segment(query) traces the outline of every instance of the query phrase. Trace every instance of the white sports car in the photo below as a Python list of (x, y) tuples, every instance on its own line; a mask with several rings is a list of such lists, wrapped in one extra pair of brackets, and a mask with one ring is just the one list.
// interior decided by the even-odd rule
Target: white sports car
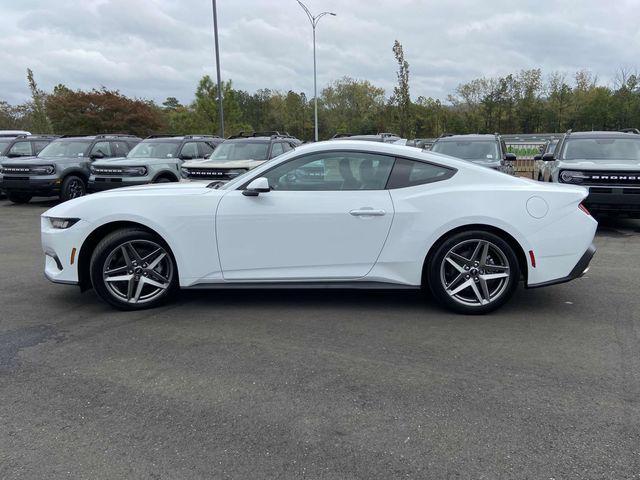
[(225, 184), (180, 183), (126, 188), (83, 197), (59, 205), (43, 213), (41, 224), (46, 276), (53, 282), (81, 285), (82, 290), (93, 287), (105, 301), (120, 309), (140, 309), (158, 305), (179, 288), (351, 288), (418, 289), (426, 286), (445, 306), (462, 313), (486, 313), (505, 303), (522, 280), (527, 288), (562, 283), (583, 275), (595, 251), (592, 243), (598, 224), (581, 204), (588, 191), (582, 187), (540, 183), (507, 175), (446, 156), (390, 144), (346, 140), (341, 142), (324, 142), (301, 146)]

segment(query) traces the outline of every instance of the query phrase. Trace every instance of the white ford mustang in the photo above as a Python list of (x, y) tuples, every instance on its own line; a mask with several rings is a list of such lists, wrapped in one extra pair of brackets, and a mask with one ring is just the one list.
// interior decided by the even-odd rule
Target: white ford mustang
[(94, 288), (105, 301), (121, 309), (140, 309), (158, 305), (179, 288), (428, 288), (442, 304), (461, 313), (486, 313), (507, 302), (522, 279), (527, 287), (545, 286), (574, 279), (584, 274), (595, 251), (592, 242), (598, 225), (581, 204), (588, 191), (582, 187), (540, 183), (513, 177), (453, 158), (408, 147), (369, 142), (343, 141), (318, 143), (299, 147), (225, 184), (180, 183), (126, 188), (79, 198), (54, 207), (43, 214), (41, 224), (46, 276), (52, 281)]

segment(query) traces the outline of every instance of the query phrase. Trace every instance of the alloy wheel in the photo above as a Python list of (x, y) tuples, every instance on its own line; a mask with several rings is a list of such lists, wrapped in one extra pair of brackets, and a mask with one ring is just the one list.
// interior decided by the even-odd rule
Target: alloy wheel
[(151, 302), (162, 296), (171, 286), (174, 273), (173, 263), (167, 251), (161, 245), (149, 240), (134, 240), (117, 245), (108, 255), (103, 268), (103, 280), (109, 292), (119, 300), (132, 304), (142, 304)]
[(440, 267), (440, 279), (448, 296), (458, 303), (467, 306), (483, 306), (494, 302), (503, 295), (509, 286), (510, 266), (506, 254), (495, 244), (485, 239), (472, 239), (462, 241), (451, 248), (444, 257)]
[(84, 185), (81, 180), (77, 179), (73, 179), (69, 182), (68, 189), (68, 197), (71, 199), (80, 197), (85, 195), (85, 190)]

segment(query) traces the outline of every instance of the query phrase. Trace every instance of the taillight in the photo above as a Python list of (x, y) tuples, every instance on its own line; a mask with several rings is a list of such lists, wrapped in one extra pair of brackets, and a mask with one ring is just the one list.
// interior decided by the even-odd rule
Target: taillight
[(579, 209), (583, 211), (586, 215), (591, 216), (591, 214), (588, 209), (583, 205), (585, 204), (580, 203), (579, 205)]

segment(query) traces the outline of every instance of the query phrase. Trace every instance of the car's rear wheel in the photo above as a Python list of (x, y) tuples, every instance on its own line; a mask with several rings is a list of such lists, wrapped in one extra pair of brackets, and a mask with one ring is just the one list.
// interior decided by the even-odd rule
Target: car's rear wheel
[(66, 201), (72, 199), (80, 197), (85, 195), (87, 190), (86, 183), (84, 179), (78, 176), (74, 175), (69, 175), (63, 180), (61, 188), (60, 197), (61, 201)]
[(456, 234), (447, 239), (438, 246), (428, 265), (428, 276), (429, 286), (433, 294), (442, 304), (455, 311), (466, 314), (482, 314), (490, 312), (500, 307), (512, 296), (516, 289), (520, 278), (520, 269), (516, 255), (512, 247), (504, 240), (495, 234), (484, 231), (469, 231)]
[(177, 269), (174, 257), (166, 243), (151, 233), (137, 228), (129, 228), (114, 232), (105, 237), (96, 247), (92, 255), (90, 266), (90, 273), (93, 287), (101, 298), (117, 308), (125, 310), (137, 310), (155, 307), (167, 300), (177, 287)]
[(27, 203), (32, 199), (32, 195), (31, 195), (27, 193), (11, 192), (7, 192), (7, 197), (12, 203), (19, 204), (23, 204)]

